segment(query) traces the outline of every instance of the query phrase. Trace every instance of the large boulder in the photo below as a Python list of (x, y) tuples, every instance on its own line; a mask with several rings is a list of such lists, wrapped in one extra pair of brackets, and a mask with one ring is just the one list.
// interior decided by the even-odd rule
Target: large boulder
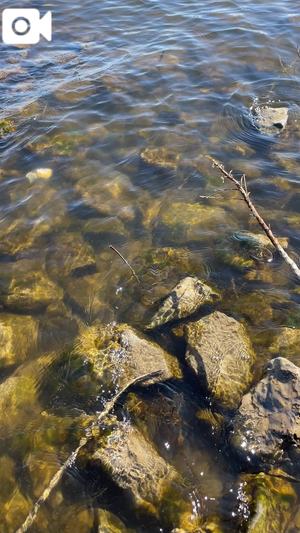
[(270, 361), (268, 365), (264, 376), (251, 391), (245, 395), (233, 421), (233, 425), (230, 440), (231, 444), (240, 457), (246, 461), (261, 464), (273, 464), (284, 459), (289, 456), (299, 462), (300, 416), (300, 369), (287, 359), (279, 357)]
[(20, 364), (26, 359), (28, 355), (36, 349), (38, 340), (39, 324), (37, 320), (30, 316), (2, 313), (0, 316), (0, 344), (1, 348), (0, 357), (0, 369), (12, 365)]
[(157, 372), (156, 376), (143, 383), (147, 385), (175, 378), (182, 378), (182, 373), (177, 359), (166, 351), (153, 341), (126, 324), (120, 325), (111, 325), (107, 326), (95, 324), (82, 330), (75, 344), (75, 353), (81, 356), (91, 364), (94, 373), (102, 384), (103, 392), (125, 387), (133, 380), (142, 375)]
[(129, 509), (131, 507), (140, 514), (148, 517), (153, 524), (158, 521), (164, 524), (167, 528), (178, 527), (183, 527), (186, 532), (193, 532), (197, 527), (197, 520), (193, 512), (192, 502), (189, 496), (188, 487), (184, 485), (184, 481), (174, 468), (160, 456), (149, 440), (145, 438), (141, 432), (127, 421), (116, 422), (112, 420), (102, 432), (100, 438), (95, 439), (92, 450), (90, 444), (80, 454), (77, 461), (78, 466), (82, 468), (90, 467), (94, 470), (104, 470), (106, 474), (123, 492)]
[(147, 329), (153, 329), (160, 326), (175, 320), (182, 319), (190, 316), (201, 308), (200, 307), (206, 304), (211, 303), (218, 298), (218, 294), (211, 287), (195, 277), (188, 276), (183, 279), (175, 286), (154, 315)]
[(243, 325), (234, 319), (220, 312), (215, 312), (197, 321), (192, 322), (185, 327), (185, 333), (187, 342), (186, 359), (187, 363), (199, 378), (203, 380), (212, 398), (226, 408), (234, 408), (238, 407), (243, 394), (251, 384), (252, 374), (252, 367), (254, 360), (254, 353), (246, 331)]

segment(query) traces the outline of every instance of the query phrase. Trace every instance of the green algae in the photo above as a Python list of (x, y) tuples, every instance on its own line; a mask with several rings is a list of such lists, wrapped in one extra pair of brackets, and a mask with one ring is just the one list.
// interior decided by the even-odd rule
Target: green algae
[[(295, 491), (291, 483), (284, 479), (284, 473), (277, 470), (273, 470), (270, 475), (262, 473), (251, 475), (252, 474), (242, 476), (245, 497), (250, 509), (250, 517), (247, 526), (247, 533), (272, 533), (276, 531), (276, 533), (284, 533), (289, 522), (292, 518), (295, 505), (297, 500)], [(283, 478), (279, 477), (282, 473)]]
[(0, 138), (2, 138), (9, 134), (14, 133), (16, 130), (16, 126), (14, 121), (10, 119), (4, 119), (0, 120)]
[(54, 156), (69, 157), (75, 154), (78, 149), (83, 146), (87, 144), (87, 137), (81, 134), (77, 133), (62, 132), (53, 134), (29, 144), (28, 147), (32, 152), (41, 153), (48, 152)]

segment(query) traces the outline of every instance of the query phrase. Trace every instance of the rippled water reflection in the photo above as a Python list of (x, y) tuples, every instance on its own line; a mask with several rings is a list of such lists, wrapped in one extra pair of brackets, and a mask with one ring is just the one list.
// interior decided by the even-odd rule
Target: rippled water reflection
[[(246, 173), (253, 196), (277, 235), (289, 238), (290, 252), (296, 260), (300, 251), (299, 140), (300, 92), (299, 15), (294, 1), (179, 1), (137, 0), (72, 2), (65, 0), (55, 0), (46, 6), (54, 12), (54, 41), (27, 48), (0, 46), (0, 121), (9, 118), (12, 132), (1, 135), (0, 206), (1, 316), (8, 333), (3, 336), (4, 353), (1, 357), (0, 407), (2, 420), (1, 439), (1, 531), (13, 531), (20, 525), (53, 474), (79, 440), (86, 418), (102, 402), (81, 367), (68, 356), (68, 348), (83, 323), (127, 321), (142, 329), (154, 302), (189, 272), (213, 282), (224, 295), (220, 309), (244, 321), (253, 337), (257, 353), (256, 375), (269, 357), (268, 349), (279, 326), (300, 326), (299, 289), (286, 266), (275, 256), (272, 263), (237, 264), (232, 234), (241, 230), (256, 231), (256, 225), (235, 193), (225, 192), (226, 200), (214, 192), (223, 185), (205, 155), (212, 155), (238, 174)], [(201, 427), (194, 427), (198, 399), (192, 383), (182, 388), (159, 389), (156, 393), (167, 399), (165, 407), (182, 405), (183, 430), (161, 422), (154, 399), (151, 405), (150, 433), (160, 452), (191, 480), (195, 489), (190, 495), (195, 510), (210, 522), (217, 515), (222, 518), (224, 530), (233, 531), (237, 465), (228, 463), (225, 449), (219, 450)], [(160, 526), (129, 517), (118, 493), (111, 487), (106, 498), (92, 480), (83, 479), (75, 467), (39, 516), (35, 531), (95, 531), (97, 509), (106, 507), (126, 522), (126, 531), (161, 531)], [(252, 124), (251, 108), (263, 104), (289, 107), (288, 128), (276, 137), (264, 135)], [(107, 247), (111, 243), (131, 262), (141, 280), (139, 287), (120, 258)], [(28, 180), (25, 175), (39, 168), (53, 169), (52, 178)], [(202, 224), (197, 221), (197, 205), (211, 207), (212, 216)], [(153, 158), (153, 149), (162, 149), (159, 165)], [(17, 329), (17, 336), (9, 338), (12, 325)], [(22, 7), (32, 7), (30, 2), (23, 0)], [(142, 157), (148, 148), (152, 156)], [(181, 357), (183, 347), (175, 347)]]

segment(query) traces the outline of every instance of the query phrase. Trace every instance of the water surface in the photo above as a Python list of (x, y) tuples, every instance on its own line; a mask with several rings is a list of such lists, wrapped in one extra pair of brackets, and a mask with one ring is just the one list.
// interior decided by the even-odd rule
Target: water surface
[[(282, 326), (299, 326), (299, 288), (290, 271), (275, 255), (271, 263), (253, 263), (250, 268), (236, 268), (228, 258), (232, 251), (231, 234), (241, 230), (259, 231), (239, 197), (230, 191), (216, 196), (215, 189), (225, 186), (204, 155), (210, 154), (240, 175), (246, 173), (253, 197), (278, 235), (289, 239), (289, 251), (296, 261), (300, 250), (299, 156), (300, 76), (299, 35), (300, 16), (294, 1), (171, 0), (70, 1), (56, 0), (41, 6), (53, 11), (54, 29), (53, 42), (20, 48), (1, 45), (0, 66), (0, 119), (10, 119), (12, 132), (1, 136), (0, 205), (1, 314), (18, 327), (17, 347), (2, 358), (1, 387), (13, 376), (29, 376), (28, 392), (25, 386), (1, 409), (6, 411), (0, 441), (0, 461), (5, 480), (0, 493), (3, 511), (1, 532), (16, 531), (60, 464), (77, 445), (81, 430), (80, 416), (94, 412), (101, 406), (101, 395), (92, 396), (83, 371), (63, 356), (84, 323), (126, 321), (142, 330), (152, 304), (185, 275), (193, 273), (213, 283), (224, 294), (220, 309), (245, 322), (257, 350), (256, 374), (270, 357), (268, 349), (273, 334)], [(200, 401), (194, 382), (183, 386), (161, 387), (154, 395), (152, 410), (160, 394), (176, 407), (184, 397), (184, 446), (172, 439), (172, 428), (160, 427), (159, 415), (154, 416), (153, 436), (161, 453), (195, 484), (195, 492), (190, 494), (196, 513), (205, 517), (220, 516), (228, 531), (237, 530), (235, 510), (236, 484), (239, 466), (227, 460), (226, 450), (218, 448), (193, 420)], [(95, 509), (107, 507), (135, 531), (163, 531), (157, 524), (144, 523), (128, 513), (110, 486), (109, 498), (101, 497), (74, 468), (52, 498), (36, 527), (35, 531), (95, 531)], [(288, 106), (289, 112), (288, 127), (278, 136), (264, 135), (254, 127), (250, 112), (254, 105)], [(188, 224), (182, 234), (172, 227), (172, 209), (185, 213), (188, 206), (202, 204), (224, 214), (209, 224)], [(179, 158), (174, 166), (147, 164), (140, 155), (145, 149), (164, 148)], [(35, 295), (35, 305), (18, 297), (20, 285), (30, 286), (34, 272), (46, 296)], [(108, 247), (111, 243), (129, 260), (141, 279), (140, 288), (121, 258)], [(52, 168), (51, 178), (29, 181), (26, 175), (39, 168)], [(175, 249), (176, 260), (166, 267), (159, 258), (166, 248)], [(35, 7), (28, 1), (22, 0), (18, 7)], [(169, 225), (163, 221), (167, 212)], [(21, 317), (28, 322), (16, 322)]]

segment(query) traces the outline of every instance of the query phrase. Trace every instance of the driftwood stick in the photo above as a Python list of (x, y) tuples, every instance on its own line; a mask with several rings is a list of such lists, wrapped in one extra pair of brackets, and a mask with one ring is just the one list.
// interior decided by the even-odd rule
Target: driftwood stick
[(279, 253), (284, 260), (289, 266), (300, 281), (300, 269), (292, 258), (288, 254), (284, 249), (272, 231), (270, 225), (268, 225), (257, 210), (250, 198), (250, 192), (248, 191), (246, 177), (244, 174), (239, 181), (233, 176), (232, 171), (225, 170), (224, 166), (216, 160), (210, 156), (207, 156), (212, 162), (214, 166), (218, 168), (221, 172), (223, 176), (232, 182), (240, 193), (242, 195), (243, 199), (261, 227), (273, 245)]
[(140, 280), (137, 275), (134, 269), (133, 268), (120, 252), (112, 245), (109, 245), (109, 248), (115, 252), (123, 261), (129, 268), (131, 271), (137, 282), (140, 284)]
[(148, 380), (161, 375), (160, 371), (154, 372), (142, 375), (132, 380), (109, 401), (106, 404), (105, 408), (95, 419), (87, 429), (91, 436), (84, 436), (80, 441), (78, 446), (70, 455), (53, 477), (48, 485), (34, 505), (23, 524), (17, 529), (16, 533), (25, 533), (33, 524), (36, 518), (40, 508), (46, 501), (52, 492), (58, 484), (67, 470), (75, 461), (80, 451), (92, 438), (92, 429), (98, 426), (101, 421), (112, 411), (122, 395), (126, 393), (130, 388), (140, 383), (149, 381)]

